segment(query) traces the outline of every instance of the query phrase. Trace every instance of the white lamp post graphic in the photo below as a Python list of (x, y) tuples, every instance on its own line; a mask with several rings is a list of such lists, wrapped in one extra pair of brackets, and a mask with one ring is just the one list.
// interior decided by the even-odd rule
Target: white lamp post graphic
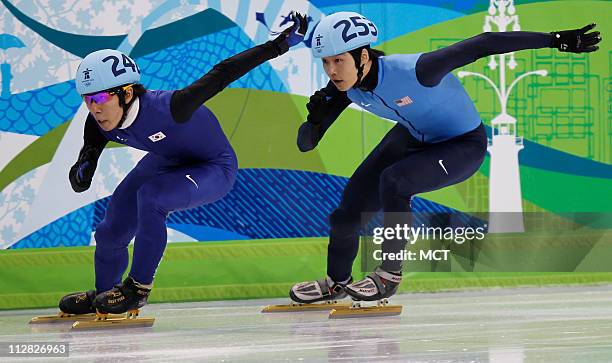
[[(481, 78), (492, 86), (499, 100), (501, 107), (501, 112), (491, 121), (492, 135), (487, 149), (490, 155), (489, 206), (489, 232), (497, 233), (512, 232), (524, 232), (524, 225), (522, 211), (522, 199), (518, 156), (518, 152), (524, 148), (522, 137), (517, 137), (516, 127), (517, 119), (507, 113), (507, 105), (509, 96), (516, 84), (525, 77), (531, 75), (547, 76), (548, 72), (544, 70), (531, 71), (520, 75), (506, 88), (506, 56), (510, 57), (507, 65), (512, 71), (517, 64), (514, 58), (514, 53), (492, 55), (487, 67), (493, 70), (499, 65), (499, 87), (487, 76), (479, 73), (463, 71), (458, 72), (459, 77), (473, 76)], [(520, 31), (519, 17), (515, 13), (514, 0), (490, 0), (489, 15), (485, 17), (484, 32), (491, 31), (491, 23), (496, 25), (499, 32), (505, 32), (508, 26), (512, 23), (512, 31)]]

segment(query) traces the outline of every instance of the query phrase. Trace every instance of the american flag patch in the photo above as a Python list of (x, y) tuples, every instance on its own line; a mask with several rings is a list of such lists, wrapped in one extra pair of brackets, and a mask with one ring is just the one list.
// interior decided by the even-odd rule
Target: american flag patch
[(397, 106), (402, 107), (413, 103), (413, 100), (408, 96), (406, 96), (402, 98), (394, 101)]

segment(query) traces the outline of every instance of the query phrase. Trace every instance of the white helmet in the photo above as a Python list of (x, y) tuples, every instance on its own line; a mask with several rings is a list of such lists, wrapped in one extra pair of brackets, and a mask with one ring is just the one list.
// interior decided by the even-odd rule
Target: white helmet
[(134, 61), (120, 51), (109, 49), (103, 49), (91, 53), (84, 58), (77, 69), (76, 80), (76, 88), (78, 93), (82, 95), (97, 92), (132, 83), (138, 83), (140, 80), (140, 70)]
[(312, 52), (314, 57), (318, 58), (331, 56), (343, 53), (372, 43), (377, 41), (378, 30), (372, 22), (360, 14), (355, 12), (336, 12), (322, 19), (313, 32), (312, 43)]

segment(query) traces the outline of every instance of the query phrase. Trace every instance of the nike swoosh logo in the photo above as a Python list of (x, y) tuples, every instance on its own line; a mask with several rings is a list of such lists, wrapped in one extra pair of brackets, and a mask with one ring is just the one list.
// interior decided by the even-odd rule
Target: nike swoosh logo
[(443, 164), (443, 160), (441, 159), (438, 161), (441, 167), (442, 167), (444, 171), (448, 176), (448, 173), (444, 165)]
[(372, 103), (365, 104), (361, 102), (361, 105), (365, 107), (369, 107), (371, 104)]
[(189, 174), (187, 174), (186, 177), (188, 179), (195, 185), (198, 190), (199, 188), (199, 187), (197, 183), (193, 180)]

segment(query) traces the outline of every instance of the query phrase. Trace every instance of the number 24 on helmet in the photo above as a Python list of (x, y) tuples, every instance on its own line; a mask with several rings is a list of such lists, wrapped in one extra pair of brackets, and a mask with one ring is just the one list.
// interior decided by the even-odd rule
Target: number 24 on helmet
[(140, 70), (136, 64), (131, 58), (119, 51), (110, 49), (103, 49), (91, 53), (84, 58), (78, 67), (75, 81), (77, 92), (82, 95), (95, 93), (126, 85), (140, 82)]

